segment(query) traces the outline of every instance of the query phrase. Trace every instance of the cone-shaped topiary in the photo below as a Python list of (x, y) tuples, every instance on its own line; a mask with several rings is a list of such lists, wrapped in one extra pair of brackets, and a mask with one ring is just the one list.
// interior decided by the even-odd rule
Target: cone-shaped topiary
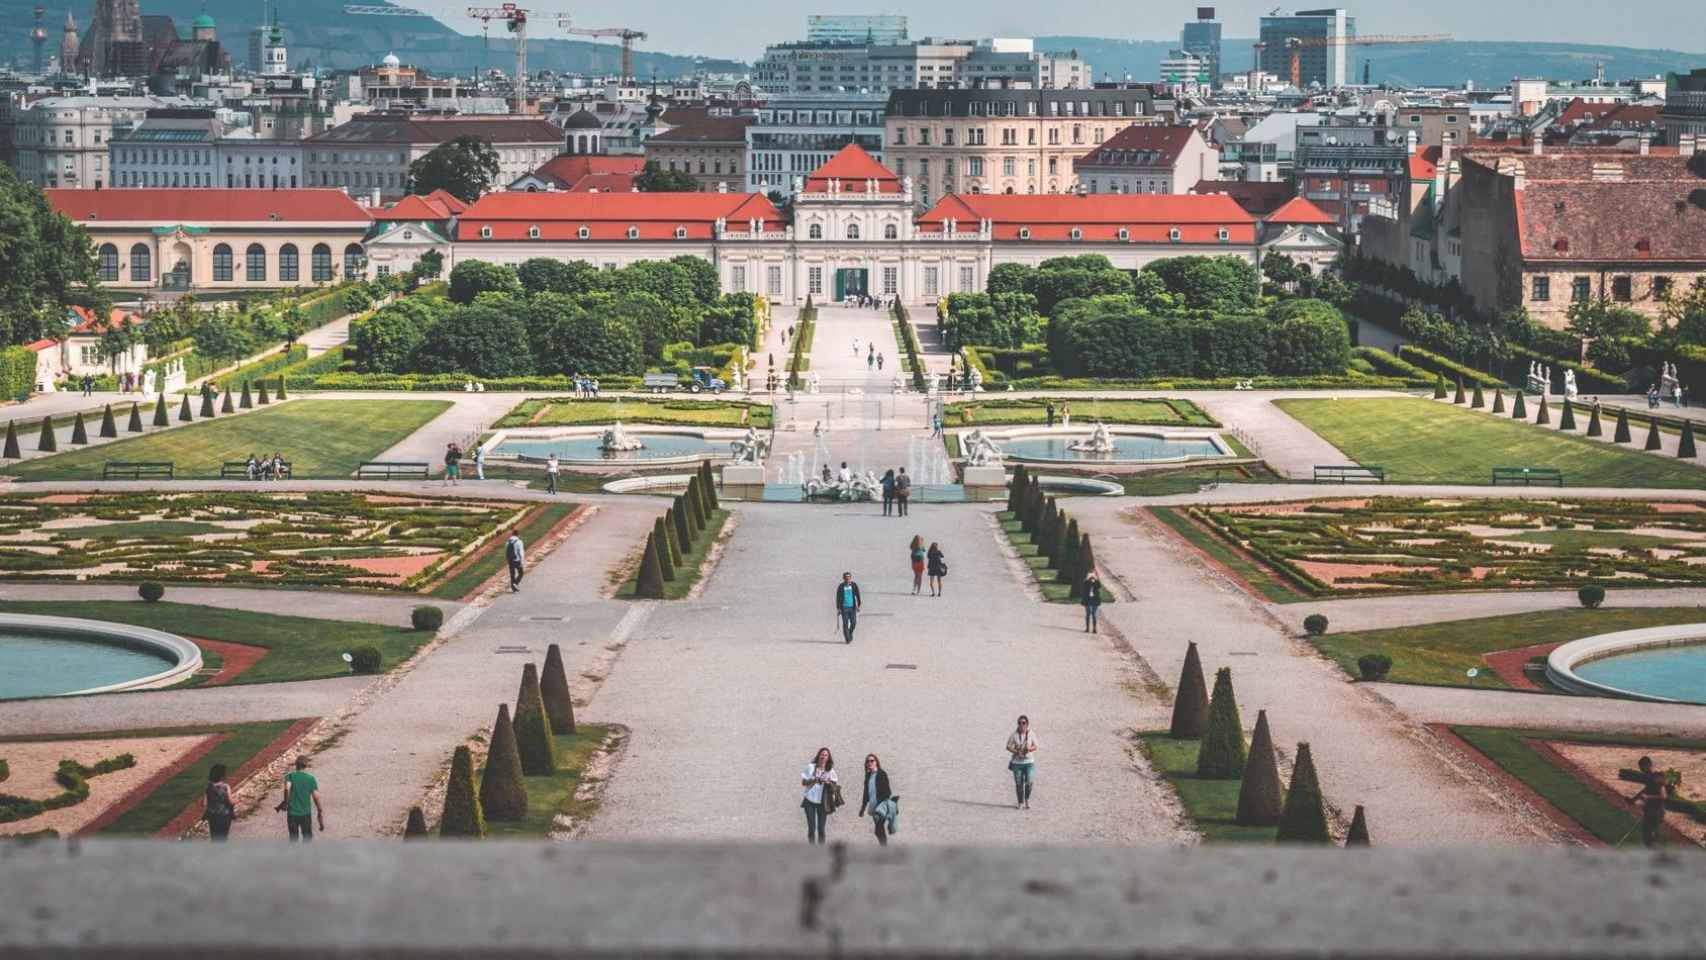
[(179, 422), (186, 422), (193, 421), (194, 417), (190, 403), (189, 395), (185, 393), (178, 415)]
[(417, 805), (411, 807), (406, 819), (405, 829), (403, 835), (404, 841), (426, 839), (429, 833), (423, 809)]
[(110, 439), (116, 438), (118, 434), (116, 422), (110, 402), (104, 408), (102, 421), (99, 431), (99, 437)]
[(715, 477), (710, 467), (710, 462), (706, 460), (701, 462), (700, 474), (705, 500), (705, 507), (708, 515), (714, 512), (720, 508), (715, 488)]
[(1051, 558), (1051, 546), (1054, 535), (1054, 529), (1058, 521), (1058, 513), (1054, 497), (1049, 497), (1046, 501), (1037, 532), (1033, 539), (1039, 555), (1045, 558)]
[(1461, 376), (1459, 376), (1456, 381), (1455, 391), (1452, 402), (1457, 405), (1461, 405), (1467, 402), (1463, 382)]
[(439, 831), (441, 837), (481, 838), (485, 836), (485, 821), (474, 782), (472, 755), (469, 748), (464, 745), (455, 748)]
[(1345, 848), (1362, 847), (1371, 847), (1371, 842), (1367, 827), (1365, 811), (1363, 805), (1358, 804), (1355, 808), (1353, 819), (1346, 837)]
[(553, 733), (559, 735), (575, 734), (576, 727), (571, 696), (567, 681), (563, 658), (558, 644), (549, 644), (541, 679), (541, 693), (544, 706)]
[(1507, 411), (1501, 389), (1496, 388), (1492, 404), (1491, 411), (1494, 414), (1503, 414)]
[(40, 422), (41, 428), (38, 443), (37, 450), (49, 452), (57, 451), (57, 438), (53, 426), (51, 416), (44, 416)]
[(16, 429), (15, 421), (8, 421), (4, 443), (3, 451), (0, 451), (0, 458), (9, 459), (21, 459), (21, 452)]
[(263, 379), (258, 385), (257, 400), (257, 405), (268, 405), (270, 400), (266, 383)]
[(685, 552), (693, 549), (694, 541), (690, 522), (687, 518), (687, 509), (684, 496), (676, 495), (672, 511), (677, 537), (681, 550)]
[(703, 502), (702, 495), (698, 488), (698, 479), (695, 475), (690, 481), (685, 495), (688, 509), (688, 517), (691, 523), (695, 535), (705, 530), (707, 525), (702, 506)]
[(1210, 706), (1209, 697), (1196, 643), (1189, 642), (1176, 693), (1169, 735), (1175, 739), (1194, 739), (1202, 737), (1208, 725)]
[(89, 441), (85, 423), (81, 412), (80, 411), (75, 414), (71, 439), (71, 443), (75, 445), (87, 445)]
[(663, 599), (665, 595), (664, 585), (665, 581), (659, 557), (659, 549), (652, 534), (648, 533), (639, 568), (636, 576), (635, 597), (645, 599)]
[(1437, 375), (1436, 384), (1434, 394), (1434, 399), (1445, 399), (1447, 395), (1446, 382), (1442, 373)]
[(1006, 510), (1010, 514), (1017, 517), (1022, 496), (1028, 484), (1026, 467), (1022, 464), (1018, 464), (1015, 468), (1009, 485)]
[(524, 667), (514, 718), (514, 726), (523, 772), (530, 776), (552, 775), (557, 768), (555, 742), (551, 733), (550, 722), (545, 712), (536, 664), (528, 663)]
[(1317, 776), (1308, 743), (1298, 743), (1292, 778), (1276, 835), (1277, 842), (1310, 843), (1329, 843), (1331, 839), (1328, 831), (1324, 807)]
[(1525, 420), (1527, 416), (1524, 396), (1521, 391), (1516, 391), (1514, 397), (1514, 402), (1512, 408), (1511, 415), (1513, 419)]
[(138, 433), (143, 432), (144, 428), (141, 415), (139, 402), (133, 400), (133, 405), (127, 426), (127, 432), (134, 433)]
[(203, 419), (212, 418), (216, 416), (216, 410), (212, 393), (205, 390), (203, 391), (200, 415)]
[(495, 821), (511, 821), (523, 819), (527, 812), (527, 794), (514, 727), (511, 721), (508, 704), (500, 704), (490, 739), (490, 746), (479, 787), (479, 799), (482, 810), (487, 819)]
[(1031, 492), (1029, 501), (1030, 527), (1028, 531), (1034, 536), (1040, 528), (1046, 509), (1047, 497), (1040, 486), (1040, 478), (1034, 475), (1030, 479)]
[(1563, 406), (1559, 422), (1559, 429), (1562, 431), (1576, 431), (1576, 426), (1572, 401), (1566, 396)]
[(1072, 599), (1081, 599), (1083, 594), (1083, 587), (1087, 576), (1097, 568), (1090, 534), (1084, 534), (1080, 542), (1077, 559), (1077, 564), (1069, 596)]
[(1056, 582), (1071, 583), (1078, 570), (1078, 556), (1081, 534), (1075, 517), (1070, 517), (1067, 522), (1065, 534), (1061, 544), (1061, 556), (1057, 565)]
[(231, 392), (227, 388), (223, 394), (221, 403), (220, 412), (224, 414), (230, 414), (235, 412), (235, 409)]
[(1235, 779), (1241, 776), (1246, 762), (1246, 748), (1231, 678), (1230, 668), (1223, 667), (1218, 670), (1210, 705), (1208, 725), (1199, 748), (1197, 774), (1201, 779)]
[(1282, 791), (1268, 721), (1264, 710), (1259, 710), (1257, 719), (1241, 781), (1235, 820), (1237, 824), (1247, 826), (1277, 826), (1283, 807)]
[(1482, 385), (1478, 382), (1476, 382), (1473, 389), (1470, 406), (1477, 409), (1482, 408), (1486, 406)]
[(281, 375), (278, 379), (278, 385), (276, 393), (276, 398), (280, 400), (288, 399), (287, 395), (285, 378)]
[(239, 404), (240, 408), (245, 409), (251, 409), (254, 405), (249, 381), (245, 380), (243, 383), (241, 396)]
[(1549, 406), (1544, 396), (1537, 401), (1538, 413), (1535, 422), (1538, 425), (1549, 425), (1551, 420), (1549, 410)]
[(1633, 439), (1629, 428), (1626, 410), (1619, 408), (1613, 439), (1615, 443), (1629, 443)]
[(1692, 420), (1684, 419), (1677, 454), (1678, 458), (1687, 458), (1692, 459), (1696, 457), (1696, 446)]
[(1599, 406), (1594, 406), (1590, 408), (1590, 416), (1588, 425), (1586, 429), (1585, 435), (1589, 437), (1601, 437), (1603, 433), (1600, 411)]
[(1644, 446), (1644, 450), (1649, 451), (1657, 451), (1662, 449), (1661, 436), (1657, 419), (1649, 417), (1649, 429)]
[(659, 569), (663, 580), (667, 582), (675, 580), (675, 565), (670, 558), (670, 552), (667, 548), (667, 536), (663, 524), (663, 516), (654, 518), (654, 527), (650, 541), (658, 546), (657, 555)]
[(157, 396), (157, 402), (153, 417), (153, 426), (160, 427), (169, 426), (167, 403), (164, 391)]
[(667, 508), (663, 518), (663, 525), (669, 549), (669, 553), (672, 564), (678, 566), (682, 563), (682, 551), (673, 508)]

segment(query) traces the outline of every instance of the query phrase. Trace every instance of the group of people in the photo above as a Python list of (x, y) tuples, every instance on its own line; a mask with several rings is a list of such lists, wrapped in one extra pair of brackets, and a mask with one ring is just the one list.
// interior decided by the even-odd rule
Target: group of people
[[(1046, 426), (1051, 429), (1055, 426), (1057, 411), (1053, 400), (1048, 400), (1046, 407)], [(1063, 402), (1060, 409), (1062, 428), (1070, 428), (1071, 410), (1069, 402)]]
[[(325, 830), (324, 811), (316, 778), (307, 772), (308, 758), (306, 754), (297, 756), (293, 770), (284, 777), (284, 794), (274, 812), (285, 812), (287, 833), (290, 841), (312, 842), (316, 819), (321, 833)], [(204, 791), (204, 812), (202, 818), (208, 825), (211, 841), (227, 842), (236, 810), (226, 764), (216, 763), (210, 767), (207, 786)]]
[(859, 308), (878, 310), (890, 307), (895, 301), (875, 297), (867, 293), (854, 291), (847, 294), (843, 302)]
[(874, 369), (879, 372), (883, 369), (884, 363), (884, 354), (875, 351), (874, 344), (868, 346), (867, 359), (867, 366), (868, 370)]
[(945, 556), (938, 543), (932, 541), (926, 550), (922, 535), (915, 535), (909, 545), (909, 557), (913, 578), (913, 595), (918, 595), (923, 587), (926, 574), (929, 578), (930, 595), (934, 597), (942, 596), (943, 582), (947, 574), (947, 567)]
[(289, 472), (288, 466), (283, 459), (281, 454), (276, 452), (269, 458), (259, 459), (252, 453), (248, 456), (245, 467), (247, 480), (275, 480), (284, 478)]
[(911, 478), (906, 474), (905, 467), (896, 469), (891, 469), (885, 472), (880, 481), (883, 500), (883, 516), (907, 516), (912, 486)]
[[(1661, 392), (1659, 383), (1655, 383), (1649, 386), (1646, 396), (1648, 409), (1657, 409), (1661, 404)], [(1685, 387), (1678, 383), (1672, 392), (1671, 397), (1674, 406), (1679, 409), (1687, 406)]]
[(588, 377), (575, 373), (572, 377), (574, 389), (574, 398), (579, 399), (599, 399), (600, 382), (595, 378)]

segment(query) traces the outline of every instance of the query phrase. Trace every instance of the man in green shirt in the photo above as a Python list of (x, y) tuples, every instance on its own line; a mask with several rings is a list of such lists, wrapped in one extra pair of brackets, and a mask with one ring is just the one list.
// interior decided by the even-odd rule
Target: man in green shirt
[(323, 808), (319, 797), (316, 779), (306, 771), (309, 759), (304, 754), (296, 759), (295, 770), (285, 776), (285, 797), (281, 805), (286, 810), (289, 839), (294, 842), (300, 838), (303, 842), (312, 842), (314, 829), (313, 822), (316, 813), (320, 831), (325, 832)]

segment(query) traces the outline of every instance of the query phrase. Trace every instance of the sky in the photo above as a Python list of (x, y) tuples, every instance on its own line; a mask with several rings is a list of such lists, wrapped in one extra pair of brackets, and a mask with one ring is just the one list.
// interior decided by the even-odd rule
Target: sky
[[(807, 13), (844, 14), (897, 13), (908, 15), (911, 37), (948, 36), (958, 37), (1073, 35), (1150, 40), (1177, 39), (1181, 23), (1194, 17), (1196, 3), (1117, 0), (942, 0), (912, 3), (867, 3), (850, 0), (745, 0), (733, 4), (687, 0), (623, 0), (621, 4), (572, 5), (562, 0), (533, 0), (530, 37), (560, 36), (544, 14), (569, 9), (577, 27), (630, 27), (650, 34), (639, 48), (683, 55), (696, 54), (749, 61), (758, 58), (767, 43), (803, 38)], [(1427, 3), (1386, 1), (1346, 7), (1358, 22), (1358, 33), (1449, 33), (1464, 40), (1531, 40), (1706, 51), (1706, 0), (1647, 0), (1642, 4), (1609, 5), (1600, 0), (1433, 0)], [(1258, 18), (1275, 7), (1273, 0), (1243, 0), (1215, 5), (1228, 37), (1254, 37)], [(467, 0), (396, 0), (434, 14), (459, 32), (478, 33), (478, 23), (466, 17)]]

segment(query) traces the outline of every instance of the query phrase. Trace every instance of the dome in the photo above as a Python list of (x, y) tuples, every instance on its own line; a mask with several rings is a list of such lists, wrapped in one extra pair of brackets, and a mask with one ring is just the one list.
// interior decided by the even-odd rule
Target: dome
[(589, 110), (583, 109), (568, 117), (565, 123), (565, 129), (602, 129), (603, 123)]
[(202, 13), (193, 20), (192, 27), (196, 29), (215, 29), (216, 25), (214, 19), (206, 13)]
[(400, 59), (393, 53), (389, 53), (382, 59), (382, 65), (389, 68), (395, 68), (400, 67), (401, 63)]

